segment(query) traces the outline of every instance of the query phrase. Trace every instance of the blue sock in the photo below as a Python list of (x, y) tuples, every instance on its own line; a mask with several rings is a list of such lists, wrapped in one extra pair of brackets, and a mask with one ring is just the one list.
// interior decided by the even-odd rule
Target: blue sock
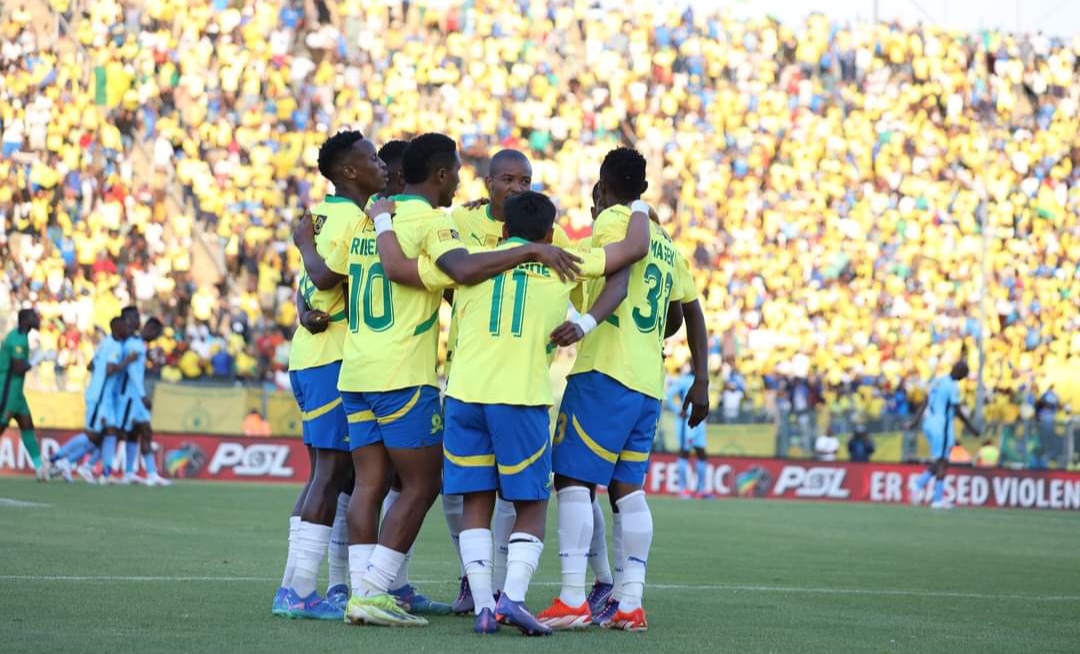
[(107, 477), (111, 474), (116, 452), (117, 444), (118, 440), (116, 436), (105, 436), (102, 450), (103, 466), (103, 475)]
[(134, 474), (139, 455), (138, 450), (139, 445), (137, 441), (125, 441), (125, 473), (130, 474)]
[(68, 458), (72, 460), (77, 460), (85, 451), (90, 444), (89, 439), (85, 433), (81, 433), (68, 440), (55, 454), (50, 457), (50, 462), (54, 463), (62, 458)]
[(702, 459), (698, 459), (696, 463), (697, 485), (697, 492), (701, 494), (705, 494), (706, 484), (706, 461)]
[(677, 461), (677, 472), (680, 492), (688, 489), (687, 483), (688, 463), (688, 459), (680, 457)]
[(143, 462), (148, 478), (157, 475), (156, 461), (152, 452), (143, 455)]
[(944, 479), (940, 479), (936, 483), (933, 494), (933, 502), (937, 503), (943, 501), (944, 489)]
[(102, 448), (98, 446), (90, 445), (93, 449), (91, 456), (87, 463), (90, 468), (94, 468), (101, 459), (102, 457)]
[(921, 492), (926, 487), (929, 482), (933, 477), (933, 473), (929, 470), (927, 470), (917, 479), (916, 486)]

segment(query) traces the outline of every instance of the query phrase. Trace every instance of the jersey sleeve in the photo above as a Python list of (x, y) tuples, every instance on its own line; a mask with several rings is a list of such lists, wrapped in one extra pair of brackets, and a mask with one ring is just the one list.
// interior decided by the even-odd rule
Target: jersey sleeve
[(954, 381), (954, 382), (950, 384), (949, 393), (949, 402), (954, 406), (959, 407), (962, 401), (959, 384)]
[(454, 286), (455, 282), (438, 267), (432, 258), (425, 256), (421, 256), (418, 261), (418, 269), (421, 280), (425, 286), (430, 291), (440, 291)]
[(617, 242), (625, 238), (628, 224), (628, 218), (621, 218), (619, 215), (608, 210), (601, 214), (594, 223), (591, 241), (592, 247), (597, 248), (613, 243)]
[(671, 301), (678, 301), (685, 304), (692, 302), (698, 298), (698, 292), (696, 286), (688, 261), (681, 255), (676, 256), (675, 282), (671, 297)]
[(591, 248), (582, 248), (568, 250), (573, 254), (582, 259), (580, 266), (580, 278), (592, 279), (603, 277), (605, 273), (606, 261), (606, 254), (603, 248), (597, 247)]
[(14, 332), (6, 338), (3, 345), (10, 360), (27, 360), (29, 355), (28, 339), (22, 338), (15, 332)]
[(575, 242), (568, 236), (563, 228), (555, 223), (552, 244), (563, 249), (568, 249), (575, 248), (576, 246)]
[(434, 262), (447, 253), (453, 250), (466, 248), (464, 242), (460, 239), (458, 231), (452, 219), (448, 216), (443, 215), (431, 221), (423, 240), (422, 253), (428, 256)]
[(335, 273), (342, 275), (348, 275), (349, 250), (353, 239), (359, 237), (361, 232), (363, 221), (356, 221), (352, 228), (342, 232), (339, 238), (329, 241), (326, 245), (326, 252), (320, 251), (328, 268)]

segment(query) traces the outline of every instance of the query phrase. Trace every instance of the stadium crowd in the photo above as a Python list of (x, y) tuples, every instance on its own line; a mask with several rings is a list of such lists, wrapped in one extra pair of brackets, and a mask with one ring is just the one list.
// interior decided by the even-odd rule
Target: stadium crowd
[[(482, 197), (486, 159), (496, 148), (521, 148), (533, 159), (534, 187), (558, 196), (563, 226), (575, 238), (588, 234), (591, 176), (614, 143), (633, 143), (650, 161), (648, 200), (693, 263), (711, 331), (717, 394), (739, 391), (756, 411), (804, 383), (824, 402), (860, 402), (871, 415), (915, 404), (929, 378), (942, 373), (979, 331), (981, 251), (986, 246), (988, 381), (1003, 412), (1046, 393), (1043, 371), (1080, 362), (1080, 164), (1077, 68), (1080, 39), (960, 33), (924, 26), (836, 24), (814, 14), (799, 26), (699, 12), (635, 10), (607, 1), (318, 2), (52, 0), (66, 25), (57, 37), (36, 33), (32, 12), (18, 5), (3, 18), (0, 58), (0, 178), (16, 182), (0, 185), (0, 310), (34, 302), (42, 316), (36, 384), (81, 389), (96, 331), (132, 300), (168, 325), (151, 356), (165, 379), (236, 378), (287, 386), (288, 337), (295, 321), (292, 289), (300, 262), (290, 239), (290, 222), (328, 191), (315, 166), (318, 145), (341, 126), (358, 126), (380, 142), (437, 128), (459, 140), (465, 165), (458, 202)], [(204, 232), (223, 255), (222, 283), (198, 284), (191, 253)], [(668, 360), (673, 372), (689, 358), (685, 346), (675, 342)]]

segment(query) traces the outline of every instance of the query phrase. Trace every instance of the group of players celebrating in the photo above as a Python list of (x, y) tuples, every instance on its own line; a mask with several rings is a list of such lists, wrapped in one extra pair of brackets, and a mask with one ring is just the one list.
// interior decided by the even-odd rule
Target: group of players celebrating
[[(297, 296), (301, 325), (293, 339), (290, 372), (313, 468), (292, 514), (285, 576), (272, 604), (274, 614), (390, 626), (425, 626), (424, 614), (475, 613), (474, 632), (493, 633), (504, 623), (532, 636), (594, 625), (632, 631), (648, 629), (642, 598), (654, 524), (642, 487), (664, 394), (663, 341), (686, 323), (695, 379), (684, 394), (691, 425), (701, 423), (709, 412), (705, 322), (687, 264), (640, 195), (647, 189), (645, 159), (632, 148), (616, 148), (604, 158), (594, 190), (592, 238), (575, 245), (555, 223), (557, 210), (551, 198), (531, 190), (531, 164), (523, 153), (507, 149), (492, 156), (485, 179), (489, 199), (452, 209), (461, 164), (454, 140), (435, 132), (377, 147), (357, 131), (343, 131), (328, 139), (319, 152), (319, 169), (335, 190), (297, 222), (293, 237), (305, 263)], [(429, 600), (408, 581), (408, 562), (422, 522), (439, 493), (462, 571), (460, 596), (450, 605)], [(546, 512), (554, 472), (562, 590), (547, 609), (533, 616), (523, 602), (543, 549)], [(553, 403), (549, 366), (555, 349), (579, 344), (552, 436), (549, 410)], [(441, 398), (436, 374), (440, 303), (452, 303), (445, 400)], [(595, 493), (605, 486), (613, 513), (614, 570), (609, 566), (603, 517)], [(321, 562), (329, 554), (330, 581), (324, 597), (315, 588)], [(590, 565), (596, 578), (587, 595), (586, 578)]]

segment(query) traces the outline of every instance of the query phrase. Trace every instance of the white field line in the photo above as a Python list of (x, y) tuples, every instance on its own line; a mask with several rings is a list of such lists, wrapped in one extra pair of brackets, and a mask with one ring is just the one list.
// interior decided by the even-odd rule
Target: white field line
[[(728, 592), (841, 595), (872, 596), (899, 596), (906, 597), (998, 600), (1080, 602), (1080, 595), (1042, 595), (1002, 594), (923, 590), (811, 587), (755, 585), (702, 585), (680, 584), (647, 584), (649, 590)], [(0, 575), (2, 581), (118, 583), (161, 582), (190, 583), (194, 582), (231, 583), (272, 582), (279, 577), (245, 576), (84, 576), (52, 575)], [(457, 583), (444, 580), (413, 580), (415, 584), (431, 585)], [(537, 586), (558, 587), (560, 583), (536, 581), (531, 584)]]
[(52, 506), (49, 504), (21, 500), (10, 498), (4, 498), (0, 497), (0, 507), (23, 508), (47, 508)]

